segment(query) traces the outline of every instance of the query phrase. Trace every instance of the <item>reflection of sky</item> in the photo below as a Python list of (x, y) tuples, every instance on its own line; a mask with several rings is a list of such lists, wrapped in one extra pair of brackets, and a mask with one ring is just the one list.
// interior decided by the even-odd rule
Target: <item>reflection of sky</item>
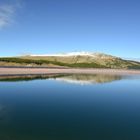
[[(11, 110), (6, 116), (10, 116), (11, 118), (5, 126), (4, 124), (5, 129), (3, 130), (3, 126), (0, 124), (0, 129), (4, 132), (3, 134), (11, 135), (12, 131), (12, 136), (21, 135), (21, 137), (25, 136), (27, 140), (32, 129), (31, 140), (36, 138), (41, 139), (37, 136), (46, 136), (45, 139), (49, 136), (52, 131), (55, 132), (56, 140), (62, 133), (66, 140), (69, 137), (66, 135), (64, 136), (64, 132), (71, 135), (73, 139), (74, 137), (75, 131), (82, 136), (90, 134), (93, 136), (93, 134), (102, 134), (106, 133), (105, 137), (111, 133), (117, 134), (116, 136), (118, 139), (118, 134), (120, 135), (124, 132), (122, 136), (121, 136), (124, 140), (126, 135), (131, 138), (127, 140), (132, 140), (132, 137), (135, 134), (139, 134), (140, 118), (140, 114), (139, 110), (140, 104), (140, 79), (134, 79), (127, 77), (126, 79), (122, 77), (122, 79), (115, 82), (111, 82), (104, 84), (97, 84), (82, 86), (78, 84), (69, 84), (65, 82), (61, 82), (53, 80), (37, 80), (25, 82), (0, 82), (0, 100), (1, 108), (5, 107), (10, 106)], [(135, 132), (130, 130), (135, 130)]]

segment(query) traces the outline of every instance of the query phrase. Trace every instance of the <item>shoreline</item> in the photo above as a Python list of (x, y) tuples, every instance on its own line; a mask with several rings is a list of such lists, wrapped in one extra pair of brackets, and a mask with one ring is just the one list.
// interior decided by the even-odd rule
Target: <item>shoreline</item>
[(20, 76), (25, 75), (41, 75), (58, 74), (102, 74), (111, 75), (109, 74), (116, 75), (140, 75), (140, 70), (133, 70), (117, 69), (106, 69), (90, 68), (85, 68), (87, 69), (81, 68), (0, 68), (0, 76), (9, 76), (22, 75)]

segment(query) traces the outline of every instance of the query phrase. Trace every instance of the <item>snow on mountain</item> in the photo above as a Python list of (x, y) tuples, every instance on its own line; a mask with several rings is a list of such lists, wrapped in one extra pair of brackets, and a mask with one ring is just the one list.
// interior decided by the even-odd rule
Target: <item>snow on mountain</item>
[(75, 56), (79, 55), (86, 56), (92, 55), (93, 57), (94, 53), (84, 52), (71, 52), (69, 53), (64, 53), (56, 54), (52, 54), (38, 55), (29, 55), (32, 56), (61, 56), (59, 57), (68, 56)]
[(84, 56), (97, 57), (112, 57), (111, 55), (107, 55), (102, 53), (100, 53), (86, 52), (82, 51), (83, 52), (74, 52), (66, 53), (56, 54), (52, 54), (38, 55), (29, 55), (34, 57), (37, 56), (41, 56), (39, 57), (43, 56), (41, 57), (50, 56), (63, 57), (77, 56)]

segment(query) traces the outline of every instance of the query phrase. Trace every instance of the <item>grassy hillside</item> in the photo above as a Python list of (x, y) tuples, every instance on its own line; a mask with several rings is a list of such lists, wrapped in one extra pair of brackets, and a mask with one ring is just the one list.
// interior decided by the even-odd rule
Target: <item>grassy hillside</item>
[(85, 68), (83, 67), (88, 68), (104, 68), (104, 66), (91, 62), (93, 63), (69, 63), (58, 61), (48, 60), (40, 59), (36, 60), (38, 59), (25, 58), (27, 59), (23, 58), (0, 58), (0, 66), (47, 66), (45, 67), (49, 66), (56, 67), (54, 66), (65, 67), (78, 67), (76, 68), (80, 67), (80, 68), (82, 67)]
[(0, 58), (0, 66), (32, 66), (30, 67), (39, 66), (45, 67), (49, 66), (54, 67), (56, 66), (59, 67), (67, 67), (84, 68), (106, 68), (123, 69), (140, 69), (140, 64), (139, 62), (124, 60), (120, 58), (111, 56), (109, 55), (101, 54), (97, 54), (95, 55), (89, 55), (81, 56), (83, 55), (69, 56), (30, 56), (14, 57)]

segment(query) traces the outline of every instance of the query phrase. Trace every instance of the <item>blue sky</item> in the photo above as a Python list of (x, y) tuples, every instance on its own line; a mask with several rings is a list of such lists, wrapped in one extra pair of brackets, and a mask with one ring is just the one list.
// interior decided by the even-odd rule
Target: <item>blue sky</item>
[(0, 0), (0, 56), (11, 56), (25, 54), (38, 54), (57, 53), (79, 51), (101, 52), (110, 54), (122, 57), (131, 58), (140, 58), (140, 0)]

